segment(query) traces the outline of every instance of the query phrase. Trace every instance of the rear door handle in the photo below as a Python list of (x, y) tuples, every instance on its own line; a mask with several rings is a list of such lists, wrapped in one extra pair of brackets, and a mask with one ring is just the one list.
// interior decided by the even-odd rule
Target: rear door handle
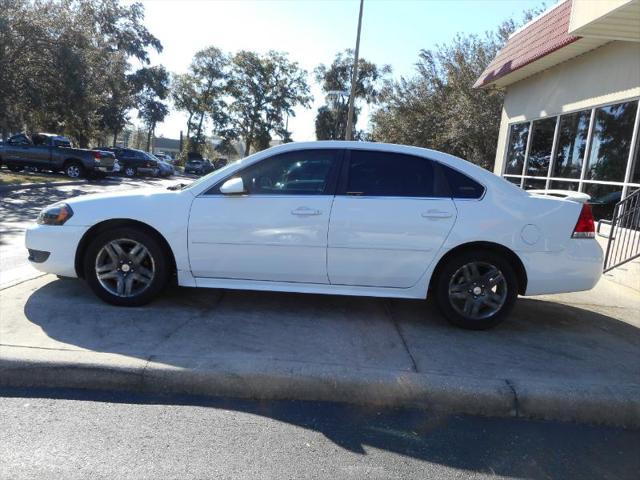
[(307, 207), (299, 207), (291, 211), (292, 216), (293, 215), (300, 216), (308, 216), (319, 215), (322, 213), (320, 210), (314, 209)]
[(421, 216), (425, 218), (434, 219), (444, 219), (452, 217), (453, 215), (451, 212), (433, 209), (431, 209), (427, 211), (422, 213)]

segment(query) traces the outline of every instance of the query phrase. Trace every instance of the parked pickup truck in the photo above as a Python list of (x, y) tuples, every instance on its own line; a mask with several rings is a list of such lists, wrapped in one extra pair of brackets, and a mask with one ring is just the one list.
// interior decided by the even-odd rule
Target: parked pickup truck
[(57, 172), (61, 171), (71, 178), (106, 175), (118, 169), (114, 153), (104, 151), (73, 148), (69, 139), (65, 137), (53, 134), (41, 133), (35, 134), (31, 138), (24, 133), (11, 136), (5, 143), (0, 145), (0, 165), (4, 164), (12, 171), (20, 171), (26, 168), (32, 168)]

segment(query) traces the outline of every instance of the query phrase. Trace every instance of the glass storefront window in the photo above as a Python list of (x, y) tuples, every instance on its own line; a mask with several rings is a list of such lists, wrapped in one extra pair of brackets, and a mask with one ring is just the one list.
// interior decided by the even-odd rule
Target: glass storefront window
[(505, 173), (518, 175), (522, 174), (523, 170), (529, 130), (529, 123), (521, 123), (519, 124), (514, 124), (510, 126), (510, 131), (506, 161)]
[(556, 116), (532, 122), (531, 143), (527, 160), (527, 175), (534, 176), (546, 177), (548, 173), (553, 143), (556, 121)]
[[(634, 127), (640, 129), (635, 123), (638, 114), (640, 100), (636, 99), (566, 114), (556, 117), (551, 117), (510, 125), (505, 163), (504, 175), (506, 180), (525, 189), (546, 189), (547, 176), (551, 178), (548, 189), (580, 191), (591, 195), (594, 215), (597, 219), (611, 217), (616, 204), (621, 200), (623, 190), (629, 195), (640, 188), (640, 131), (636, 132), (636, 144), (630, 160)], [(624, 178), (629, 167), (630, 178)], [(549, 158), (554, 150), (554, 159)]]
[(583, 111), (560, 116), (558, 143), (552, 175), (553, 177), (568, 178), (580, 178), (582, 169), (582, 163), (585, 155), (591, 110)]
[(525, 178), (523, 187), (525, 190), (538, 189), (545, 189), (546, 187), (546, 179), (535, 179)]
[(640, 183), (640, 132), (638, 132), (636, 145), (634, 155), (632, 162), (633, 171), (632, 169), (630, 181), (633, 183)]
[(511, 177), (505, 176), (504, 178), (508, 181), (518, 186), (520, 186), (521, 182), (521, 177)]
[(590, 180), (623, 181), (630, 150), (632, 136), (638, 102), (634, 101), (596, 108), (592, 138), (592, 142), (586, 178)]
[(623, 186), (615, 185), (599, 184), (584, 184), (584, 192), (591, 196), (590, 202), (595, 220), (603, 219), (611, 219), (615, 205), (621, 200)]
[(551, 180), (549, 189), (555, 189), (566, 190), (577, 191), (579, 187), (579, 183), (578, 182), (556, 181), (552, 181)]

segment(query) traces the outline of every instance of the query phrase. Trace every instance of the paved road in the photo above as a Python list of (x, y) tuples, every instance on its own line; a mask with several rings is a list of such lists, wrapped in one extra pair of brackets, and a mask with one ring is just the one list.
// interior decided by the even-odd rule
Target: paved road
[(137, 396), (113, 393), (90, 394), (77, 391), (5, 391), (0, 399), (0, 478), (13, 479), (51, 478), (192, 479), (209, 478), (426, 479), (528, 478), (537, 479), (640, 479), (640, 433), (609, 428), (511, 419), (493, 419), (463, 416), (436, 418), (419, 411), (379, 411), (329, 403), (305, 402), (262, 402), (201, 399), (190, 397)]
[(81, 185), (35, 188), (0, 192), (0, 289), (33, 277), (40, 274), (27, 261), (27, 255), (24, 246), (24, 232), (27, 226), (35, 219), (42, 208), (50, 204), (70, 197), (84, 194), (152, 186), (163, 186), (185, 181), (185, 177), (176, 177), (169, 179), (143, 178), (130, 179), (121, 178), (96, 181)]

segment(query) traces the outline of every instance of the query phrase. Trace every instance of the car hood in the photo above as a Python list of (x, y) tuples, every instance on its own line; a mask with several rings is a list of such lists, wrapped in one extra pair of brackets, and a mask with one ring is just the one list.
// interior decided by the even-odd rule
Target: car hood
[(151, 225), (167, 223), (167, 213), (171, 212), (169, 219), (173, 216), (184, 219), (187, 214), (189, 206), (193, 200), (193, 193), (187, 190), (168, 190), (164, 188), (155, 187), (104, 193), (83, 195), (71, 198), (64, 201), (73, 211), (73, 215), (65, 225), (74, 226), (90, 226), (105, 220), (120, 219), (129, 219), (141, 221)]
[(181, 190), (175, 191), (168, 190), (164, 187), (149, 187), (136, 189), (102, 193), (82, 195), (74, 197), (63, 201), (71, 206), (83, 206), (91, 204), (92, 207), (98, 204), (110, 205), (110, 203), (135, 202), (147, 202), (161, 197), (174, 196), (179, 193), (186, 192)]

